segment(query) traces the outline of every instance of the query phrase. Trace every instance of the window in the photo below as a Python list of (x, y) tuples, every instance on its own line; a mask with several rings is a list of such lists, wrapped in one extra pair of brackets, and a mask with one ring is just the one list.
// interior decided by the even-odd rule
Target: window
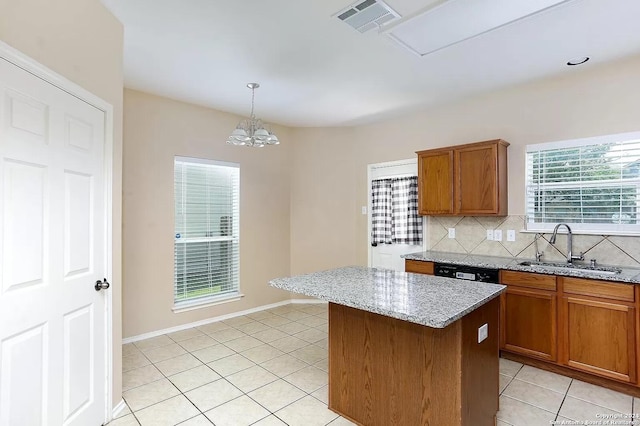
[(583, 233), (640, 234), (640, 225), (638, 211), (640, 200), (640, 132), (527, 146), (526, 163), (526, 196), (527, 230), (548, 231), (557, 223), (568, 223), (574, 229)]
[(180, 308), (220, 301), (240, 296), (239, 291), (239, 165), (191, 158), (176, 157), (174, 163), (175, 205), (174, 280), (174, 302), (176, 308)]

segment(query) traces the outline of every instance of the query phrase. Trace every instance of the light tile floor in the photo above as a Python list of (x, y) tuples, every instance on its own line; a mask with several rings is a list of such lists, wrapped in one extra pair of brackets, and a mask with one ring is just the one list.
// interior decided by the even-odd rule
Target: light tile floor
[[(327, 309), (325, 304), (293, 304), (123, 345), (123, 394), (127, 407), (110, 426), (147, 425), (157, 426), (181, 424), (185, 426), (214, 425), (240, 426), (244, 425), (337, 426), (354, 424), (327, 409)], [(565, 424), (584, 424), (588, 421), (617, 420), (622, 425), (634, 411), (634, 404), (640, 413), (640, 404), (629, 396), (507, 360), (500, 359), (500, 407), (498, 425), (529, 426), (547, 425), (572, 420), (582, 422)]]
[(563, 425), (625, 425), (640, 424), (634, 417), (640, 413), (640, 400), (631, 396), (556, 374), (504, 359), (500, 359), (500, 410), (498, 414), (498, 426), (514, 425), (512, 426)]

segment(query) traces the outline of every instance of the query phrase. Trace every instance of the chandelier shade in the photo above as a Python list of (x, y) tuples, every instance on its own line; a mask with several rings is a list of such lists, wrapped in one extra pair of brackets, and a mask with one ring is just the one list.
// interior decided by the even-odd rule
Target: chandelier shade
[(252, 90), (251, 114), (249, 118), (241, 120), (226, 141), (230, 144), (242, 146), (259, 147), (263, 147), (267, 145), (278, 145), (280, 142), (276, 135), (271, 130), (269, 126), (260, 119), (256, 118), (254, 112), (255, 94), (255, 90), (261, 86), (257, 83), (248, 83), (247, 87)]

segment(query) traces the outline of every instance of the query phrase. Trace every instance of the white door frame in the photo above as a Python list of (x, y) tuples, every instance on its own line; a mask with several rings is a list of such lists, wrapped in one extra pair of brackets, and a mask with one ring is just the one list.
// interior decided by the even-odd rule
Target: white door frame
[[(113, 285), (112, 244), (112, 216), (113, 196), (112, 192), (113, 166), (113, 106), (107, 102), (64, 77), (46, 67), (14, 48), (0, 40), (0, 60), (5, 60), (14, 65), (104, 112), (105, 118), (104, 169), (105, 193), (105, 208), (107, 212), (105, 228), (105, 260), (106, 274)], [(113, 347), (112, 330), (112, 291), (107, 291), (105, 307), (105, 364), (106, 376), (105, 380), (106, 404), (104, 408), (105, 416), (105, 422), (111, 420), (113, 403), (112, 392), (113, 363), (112, 354)]]
[[(371, 208), (372, 204), (371, 193), (371, 182), (373, 179), (373, 173), (374, 169), (379, 169), (403, 166), (416, 165), (416, 171), (417, 169), (417, 157), (404, 160), (399, 160), (387, 162), (370, 164), (367, 165), (367, 230), (368, 266), (371, 267), (373, 260), (373, 253), (371, 243), (371, 233), (372, 229), (371, 222)], [(427, 224), (426, 220), (423, 224), (423, 248), (427, 239)], [(402, 175), (396, 175), (399, 177)]]

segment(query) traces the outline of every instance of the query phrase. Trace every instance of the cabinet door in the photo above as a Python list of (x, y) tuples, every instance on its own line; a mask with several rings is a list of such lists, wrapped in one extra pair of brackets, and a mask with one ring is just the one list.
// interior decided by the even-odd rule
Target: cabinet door
[(426, 261), (419, 261), (407, 259), (405, 261), (405, 272), (420, 273), (424, 274), (433, 275), (434, 273), (434, 263)]
[(423, 215), (442, 214), (453, 214), (453, 150), (447, 150), (445, 151), (436, 151), (420, 154), (418, 158), (419, 182), (419, 214)]
[(498, 196), (497, 157), (498, 153), (496, 143), (482, 146), (473, 146), (455, 150), (456, 178), (456, 203), (455, 212), (462, 215), (483, 215), (499, 213)]
[(584, 298), (564, 296), (562, 301), (563, 327), (563, 346), (562, 363), (571, 367), (591, 373), (625, 382), (636, 383), (635, 322), (635, 309), (621, 302), (606, 300), (598, 301)]
[(556, 293), (542, 290), (525, 289), (516, 287), (508, 286), (506, 291), (501, 295), (501, 349), (548, 361), (557, 361), (557, 316)]

